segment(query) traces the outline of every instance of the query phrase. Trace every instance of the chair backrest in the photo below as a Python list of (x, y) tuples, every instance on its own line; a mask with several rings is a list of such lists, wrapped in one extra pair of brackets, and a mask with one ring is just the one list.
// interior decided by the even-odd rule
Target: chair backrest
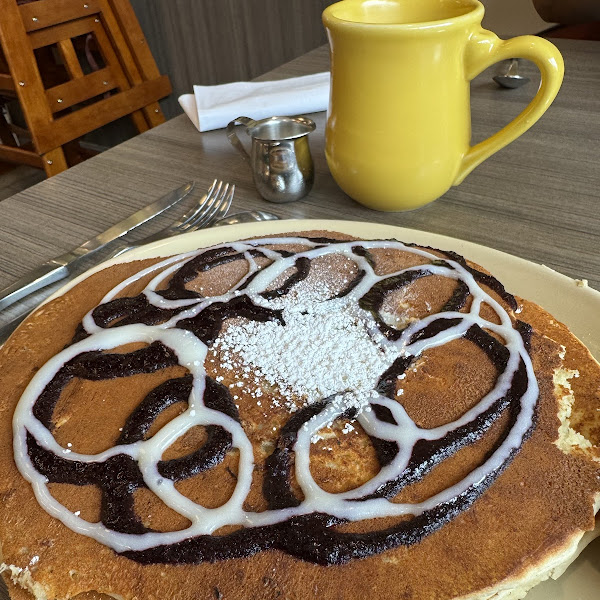
[[(11, 74), (0, 74), (0, 89), (13, 89), (20, 101), (37, 153), (43, 154), (125, 115), (131, 115), (140, 132), (165, 121), (157, 101), (171, 92), (169, 80), (160, 74), (132, 8), (128, 0), (36, 0), (30, 1), (0, 0), (0, 43)], [(53, 58), (56, 69), (51, 78), (38, 63), (38, 58), (44, 54)]]

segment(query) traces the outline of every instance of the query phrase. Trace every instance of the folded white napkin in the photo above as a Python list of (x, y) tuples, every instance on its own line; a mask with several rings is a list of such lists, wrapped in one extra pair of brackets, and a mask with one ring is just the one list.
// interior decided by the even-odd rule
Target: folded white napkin
[(179, 102), (185, 112), (199, 131), (206, 131), (225, 127), (230, 121), (240, 116), (247, 116), (254, 119), (259, 119), (274, 116), (291, 116), (327, 110), (329, 96), (330, 72), (324, 72), (312, 75), (275, 81), (261, 82), (240, 82), (211, 86), (194, 86), (194, 94), (186, 94), (179, 97)]

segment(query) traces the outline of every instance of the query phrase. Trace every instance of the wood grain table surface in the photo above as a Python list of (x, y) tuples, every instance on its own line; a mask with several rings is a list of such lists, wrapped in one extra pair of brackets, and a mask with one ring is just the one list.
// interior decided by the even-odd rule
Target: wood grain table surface
[[(309, 137), (317, 171), (313, 191), (302, 201), (278, 206), (261, 200), (253, 185), (250, 170), (227, 140), (223, 129), (199, 134), (184, 114), (0, 203), (0, 289), (40, 263), (83, 242), (149, 202), (191, 179), (199, 183), (193, 194), (195, 200), (215, 177), (236, 183), (237, 191), (231, 212), (252, 209), (269, 209), (284, 218), (346, 219), (389, 224), (447, 235), (492, 247), (546, 265), (570, 277), (587, 279), (592, 287), (600, 290), (600, 42), (555, 40), (565, 57), (566, 73), (563, 87), (550, 109), (531, 130), (478, 167), (460, 186), (452, 188), (442, 198), (418, 210), (404, 213), (379, 213), (356, 204), (338, 188), (328, 171), (324, 155), (325, 112), (313, 115), (318, 129)], [(513, 118), (534, 94), (539, 79), (533, 66), (526, 63), (522, 68), (533, 81), (519, 90), (500, 89), (491, 79), (492, 71), (485, 72), (472, 82), (473, 143), (485, 138)], [(284, 78), (328, 69), (328, 48), (322, 47), (264, 75), (262, 79)], [(166, 225), (182, 209), (172, 210), (131, 236), (140, 238)], [(22, 309), (13, 307), (0, 313), (0, 325)], [(29, 300), (33, 305), (40, 296)]]

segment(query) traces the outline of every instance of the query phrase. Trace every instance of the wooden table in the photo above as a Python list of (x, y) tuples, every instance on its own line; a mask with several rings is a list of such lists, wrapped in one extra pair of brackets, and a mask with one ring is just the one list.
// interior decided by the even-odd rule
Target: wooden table
[[(282, 205), (269, 204), (259, 197), (252, 183), (251, 172), (221, 130), (199, 134), (183, 115), (0, 203), (0, 289), (38, 264), (86, 240), (145, 204), (187, 181), (197, 180), (196, 199), (215, 176), (236, 183), (237, 189), (232, 212), (259, 208), (272, 210), (284, 218), (334, 218), (384, 223), (444, 234), (493, 247), (548, 266), (571, 277), (588, 279), (591, 286), (600, 289), (600, 42), (557, 40), (566, 62), (566, 76), (559, 96), (540, 122), (518, 140), (482, 164), (462, 183), (428, 206), (408, 213), (385, 213), (369, 210), (355, 203), (338, 188), (329, 173), (323, 153), (325, 113), (313, 114), (318, 130), (310, 137), (317, 175), (313, 191), (303, 201)], [(517, 114), (538, 86), (533, 67), (525, 66), (526, 74), (533, 76), (533, 82), (518, 90), (499, 89), (491, 79), (492, 72), (483, 73), (472, 83), (473, 142), (488, 136)], [(301, 75), (328, 69), (328, 52), (324, 46), (263, 76), (267, 79)], [(175, 213), (171, 212), (141, 229), (138, 238), (167, 224)], [(16, 310), (8, 308), (0, 316), (0, 324), (9, 320)]]

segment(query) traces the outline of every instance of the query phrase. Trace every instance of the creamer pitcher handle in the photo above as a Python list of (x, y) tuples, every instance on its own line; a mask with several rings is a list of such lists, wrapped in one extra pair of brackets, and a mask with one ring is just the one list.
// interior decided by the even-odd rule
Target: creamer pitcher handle
[(563, 79), (564, 67), (562, 56), (556, 47), (545, 39), (534, 36), (520, 36), (504, 41), (489, 31), (481, 29), (472, 35), (466, 49), (465, 64), (467, 80), (471, 80), (485, 69), (498, 61), (517, 57), (530, 60), (536, 64), (541, 73), (541, 84), (535, 96), (527, 107), (513, 120), (494, 135), (470, 148), (464, 157), (454, 184), (459, 185), (469, 173), (483, 161), (527, 131), (544, 113), (557, 95)]
[(252, 125), (256, 122), (252, 119), (244, 116), (241, 116), (228, 123), (226, 131), (227, 133), (227, 137), (230, 142), (242, 155), (247, 162), (250, 163), (250, 157), (237, 135), (235, 130), (238, 123), (247, 127)]

